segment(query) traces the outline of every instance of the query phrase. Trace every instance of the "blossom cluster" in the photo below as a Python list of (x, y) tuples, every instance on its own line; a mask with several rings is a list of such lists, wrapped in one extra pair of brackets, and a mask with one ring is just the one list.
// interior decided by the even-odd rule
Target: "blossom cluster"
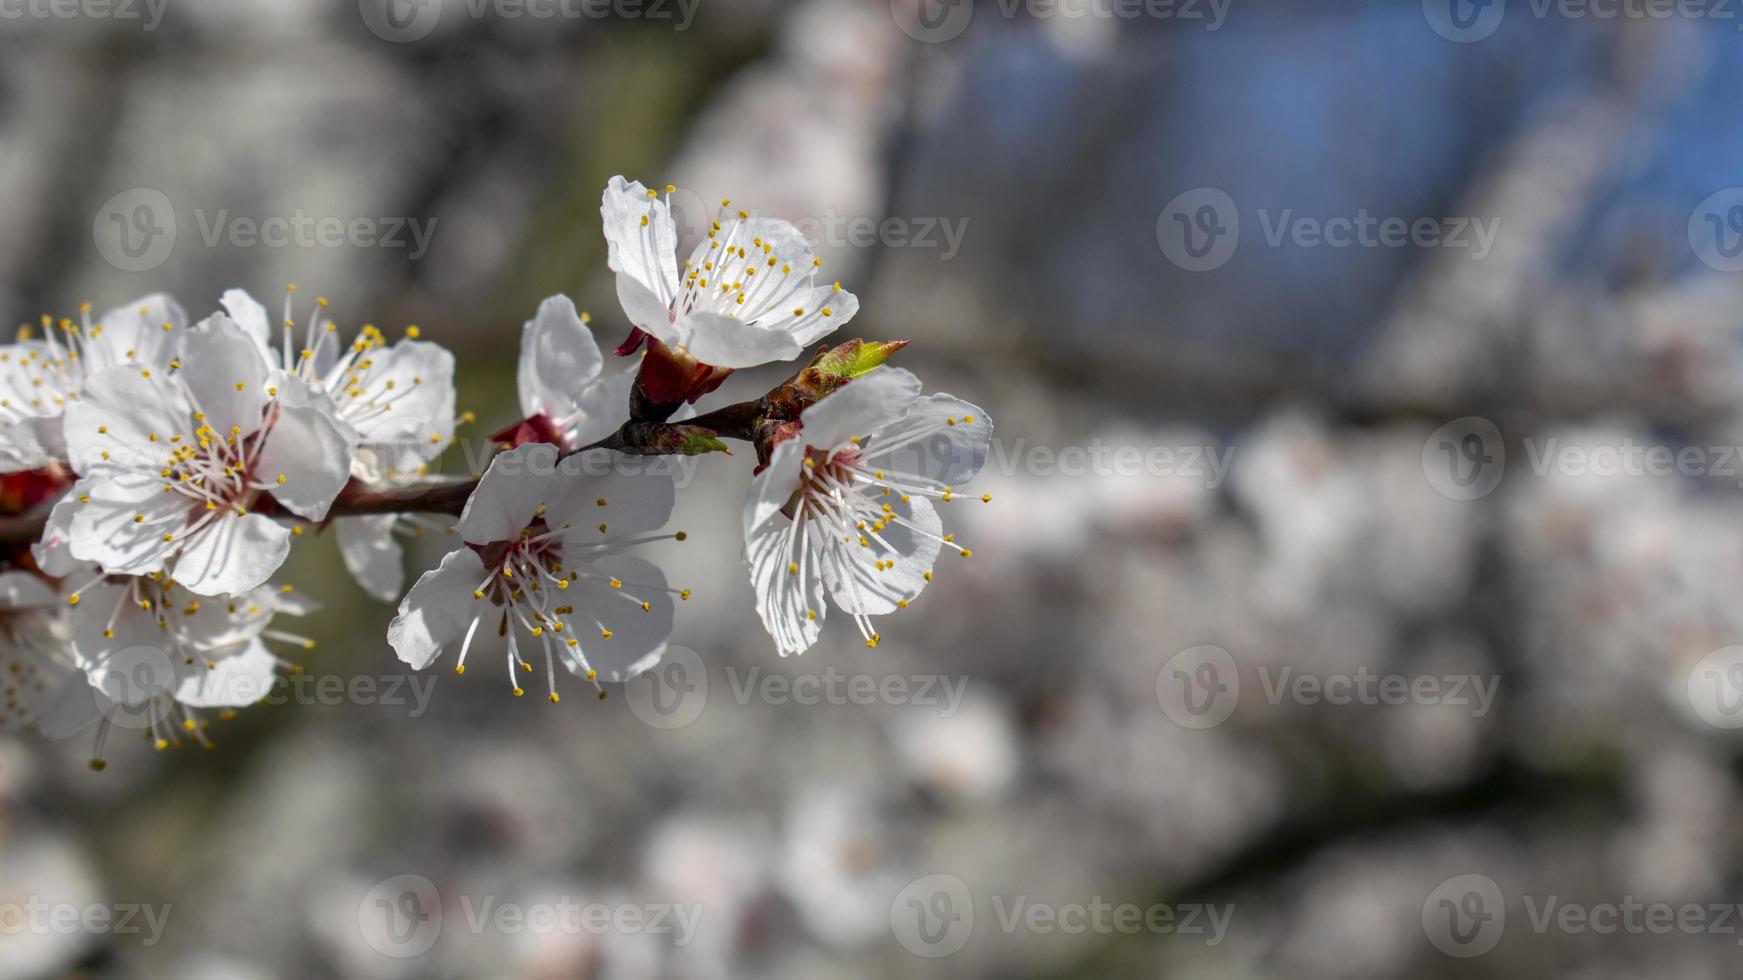
[[(802, 653), (818, 640), (829, 604), (849, 616), (868, 645), (881, 639), (870, 618), (905, 608), (931, 582), (940, 555), (972, 553), (944, 529), (938, 513), (985, 462), (992, 425), (982, 409), (946, 394), (923, 395), (918, 377), (883, 363), (904, 344), (853, 341), (821, 351), (786, 382), (759, 398), (696, 416), (693, 405), (741, 369), (793, 359), (854, 317), (858, 299), (818, 275), (822, 264), (792, 224), (723, 207), (681, 265), (669, 196), (617, 176), (604, 191), (601, 208), (609, 262), (630, 335), (614, 353), (640, 363), (615, 371), (569, 298), (549, 297), (523, 327), (517, 375), (520, 419), (492, 437), (494, 455), (478, 480), (431, 473), (458, 430), (452, 354), (410, 327), (395, 341), (371, 325), (347, 336), (319, 298), (299, 317), (294, 286), (278, 318), (241, 289), (224, 292), (215, 311), (193, 325), (175, 300), (157, 293), (97, 316), (43, 321), (0, 350), (0, 502), (29, 535), (13, 535), (0, 572), (0, 725), (61, 738), (97, 725), (95, 768), (113, 727), (141, 730), (159, 748), (207, 740), (208, 718), (259, 702), (307, 639), (273, 623), (315, 608), (290, 586), (273, 583), (296, 538), (331, 525), (346, 568), (370, 597), (399, 604), (386, 638), (403, 663), (424, 670), (456, 648), (454, 671), (464, 674), (475, 645), (491, 644), (516, 698), (539, 676), (549, 701), (560, 701), (559, 676), (577, 674), (598, 693), (652, 667), (664, 656), (678, 603), (690, 596), (637, 551), (651, 541), (689, 537), (666, 529), (676, 498), (671, 469), (612, 465), (620, 455), (701, 454), (725, 449), (722, 437), (753, 442), (759, 465), (743, 514), (744, 556), (760, 616), (781, 656)], [(453, 536), (454, 548), (405, 590), (402, 537), (432, 531)]]

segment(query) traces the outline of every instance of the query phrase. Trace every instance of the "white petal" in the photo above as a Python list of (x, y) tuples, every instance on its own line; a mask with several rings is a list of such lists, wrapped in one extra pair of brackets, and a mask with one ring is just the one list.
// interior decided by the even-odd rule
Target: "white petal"
[(865, 436), (905, 416), (919, 397), (922, 383), (913, 373), (901, 368), (881, 367), (849, 382), (804, 411), (799, 441), (821, 449), (832, 450), (849, 444), (850, 439)]
[(235, 653), (210, 661), (215, 665), (208, 669), (203, 665), (197, 670), (182, 676), (173, 693), (175, 700), (185, 705), (198, 708), (246, 707), (258, 702), (270, 692), (276, 681), (277, 658), (258, 640), (252, 640)]
[(65, 739), (75, 735), (100, 719), (108, 702), (100, 693), (93, 689), (83, 672), (62, 673), (20, 693), (20, 706), (25, 709), (25, 720), (35, 732), (48, 739)]
[(673, 324), (669, 305), (646, 285), (632, 276), (618, 273), (615, 280), (616, 291), (621, 306), (629, 322), (667, 344), (674, 345), (683, 343), (684, 337)]
[[(928, 498), (914, 496), (907, 503), (895, 496), (873, 498), (890, 504), (897, 514), (926, 534), (918, 533), (891, 520), (874, 540), (869, 529), (863, 532), (871, 546), (836, 540), (830, 543), (833, 559), (820, 563), (830, 595), (839, 607), (850, 614), (881, 615), (897, 611), (899, 600), (912, 600), (927, 586), (924, 574), (932, 569), (941, 550), (942, 524)], [(874, 564), (881, 561), (894, 562), (881, 570)]]
[(524, 323), (517, 374), (517, 386), (522, 413), (526, 416), (544, 414), (557, 419), (573, 411), (573, 393), (590, 383), (601, 371), (604, 361), (595, 338), (580, 318), (571, 300), (559, 294), (541, 302), (534, 318)]
[[(567, 447), (578, 447), (592, 444), (616, 431), (628, 417), (628, 400), (636, 378), (634, 369), (599, 376), (578, 391), (570, 417), (572, 421), (562, 429), (562, 436)], [(684, 416), (675, 414), (672, 421), (680, 420)]]
[(272, 350), (274, 332), (271, 319), (265, 307), (244, 290), (232, 289), (225, 292), (221, 298), (221, 303), (231, 320), (256, 343), (267, 362), (273, 361)]
[(258, 638), (281, 607), (277, 593), (271, 586), (263, 586), (221, 601), (184, 601), (180, 594), (166, 595), (166, 600), (183, 605), (175, 623), (178, 644), (186, 651), (194, 652), (204, 659), (218, 659), (241, 651), (242, 647)]
[(81, 474), (120, 469), (153, 469), (163, 466), (170, 456), (168, 438), (191, 431), (182, 385), (162, 371), (151, 371), (148, 379), (139, 368), (116, 367), (90, 377), (81, 398), (68, 405), (65, 420), (65, 436), (71, 466)]
[(791, 333), (783, 330), (766, 328), (718, 313), (696, 312), (680, 318), (674, 327), (682, 344), (699, 360), (705, 363), (725, 368), (747, 368), (767, 363), (794, 359), (804, 351), (804, 345)]
[(254, 340), (226, 316), (219, 314), (206, 319), (183, 335), (180, 346), (180, 377), (187, 387), (197, 408), (207, 414), (206, 422), (226, 437), (232, 426), (239, 426), (243, 435), (257, 431), (263, 420), (264, 410), (269, 402), (270, 362)]
[[(801, 654), (817, 641), (826, 612), (821, 579), (818, 574), (815, 554), (804, 560), (799, 551), (809, 544), (795, 541), (795, 524), (779, 512), (749, 529), (746, 541), (746, 560), (760, 618), (773, 639), (781, 656)], [(791, 572), (791, 566), (802, 563), (803, 575)]]
[(72, 522), (76, 511), (81, 505), (74, 491), (69, 490), (56, 503), (50, 512), (41, 538), (31, 546), (32, 555), (37, 565), (45, 574), (59, 578), (68, 576), (76, 570), (80, 563), (71, 553)]
[(402, 595), (404, 576), (402, 549), (392, 534), (398, 515), (386, 514), (338, 518), (335, 522), (339, 548), (346, 567), (366, 593), (380, 601), (391, 602)]
[(193, 593), (208, 596), (228, 595), (244, 592), (264, 584), (288, 556), (291, 536), (289, 529), (266, 517), (253, 513), (238, 516), (233, 512), (218, 511), (219, 516), (189, 537), (174, 567), (175, 580)]
[(143, 706), (153, 695), (174, 689), (183, 673), (173, 638), (158, 626), (157, 611), (145, 611), (136, 606), (127, 586), (105, 581), (84, 591), (81, 605), (73, 611), (68, 639), (84, 668), (91, 684), (113, 703), (129, 707)]
[(389, 643), (401, 660), (416, 669), (425, 669), (441, 654), (445, 645), (460, 639), (469, 623), (483, 611), (483, 602), (472, 595), (484, 573), (484, 566), (476, 553), (469, 548), (461, 548), (448, 554), (439, 567), (424, 573), (401, 602), (388, 631)]
[(364, 398), (341, 398), (339, 413), (342, 420), (354, 428), (362, 448), (386, 465), (404, 473), (437, 456), (452, 441), (455, 417), (454, 355), (438, 344), (404, 338), (388, 349), (371, 353)]
[[(162, 493), (162, 481), (152, 473), (119, 472), (80, 480), (68, 491), (71, 511), (68, 549), (74, 559), (99, 563), (108, 573), (142, 575), (161, 569), (180, 546), (192, 504), (178, 493)], [(171, 541), (162, 540), (165, 534), (175, 535)]]
[(171, 358), (178, 333), (186, 327), (186, 314), (170, 296), (160, 293), (147, 296), (105, 312), (94, 321), (91, 335), (87, 335), (85, 368), (89, 373), (128, 363), (151, 368), (164, 367)]
[(675, 501), (675, 481), (667, 461), (643, 457), (627, 457), (608, 450), (592, 450), (565, 459), (547, 500), (546, 522), (554, 528), (570, 527), (564, 538), (565, 544), (598, 544), (659, 529), (669, 520)]
[(28, 418), (0, 426), (0, 472), (10, 473), (42, 468), (66, 457), (62, 417), (58, 414), (52, 416)]
[(556, 448), (547, 444), (530, 444), (496, 455), (486, 473), (466, 503), (456, 529), (466, 541), (479, 545), (514, 539), (537, 515), (538, 507), (556, 494), (560, 478), (556, 470)]
[[(578, 610), (571, 618), (579, 648), (602, 682), (617, 683), (633, 678), (658, 664), (665, 652), (673, 627), (674, 603), (663, 572), (653, 564), (631, 555), (608, 555), (581, 568), (583, 575), (564, 595)], [(578, 664), (565, 659), (572, 671), (584, 675)], [(613, 590), (608, 583), (613, 577), (623, 585)], [(601, 626), (613, 633), (608, 639), (601, 636)], [(647, 612), (640, 608), (641, 601), (650, 603)]]
[[(978, 406), (947, 394), (935, 394), (917, 399), (904, 417), (880, 429), (865, 447), (865, 464), (897, 474), (917, 475), (952, 487), (967, 483), (983, 467), (988, 454), (993, 425), (990, 417)], [(881, 451), (882, 446), (896, 447), (890, 451)]]
[(859, 308), (858, 298), (851, 292), (826, 284), (799, 291), (792, 298), (792, 307), (819, 311), (828, 309), (828, 315), (794, 317), (785, 307), (776, 317), (758, 317), (757, 322), (760, 327), (788, 332), (802, 348), (832, 333), (853, 319)]
[(748, 540), (761, 525), (778, 515), (801, 485), (801, 469), (804, 458), (804, 439), (789, 439), (776, 446), (769, 463), (753, 480), (742, 515), (742, 528)]
[(316, 408), (279, 405), (279, 417), (266, 438), (252, 472), (256, 478), (274, 484), (281, 475), (285, 478), (282, 485), (275, 485), (271, 492), (275, 499), (293, 513), (311, 520), (321, 520), (351, 474), (352, 452), (345, 435), (334, 420)]
[(601, 212), (604, 234), (608, 244), (608, 266), (614, 272), (633, 278), (667, 305), (676, 292), (678, 278), (676, 262), (676, 229), (666, 201), (648, 195), (647, 188), (638, 181), (629, 182), (620, 176), (613, 176), (602, 194)]
[(36, 607), (56, 606), (59, 601), (55, 591), (41, 578), (31, 573), (19, 571), (0, 571), (0, 609), (10, 612)]

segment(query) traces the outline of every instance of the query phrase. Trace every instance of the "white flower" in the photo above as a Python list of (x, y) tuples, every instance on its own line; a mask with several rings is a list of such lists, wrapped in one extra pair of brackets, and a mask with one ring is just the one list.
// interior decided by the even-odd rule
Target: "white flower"
[(536, 436), (536, 441), (553, 443), (565, 451), (579, 449), (615, 432), (628, 415), (628, 398), (635, 379), (634, 371), (603, 374), (604, 358), (582, 315), (566, 296), (559, 295), (543, 300), (534, 318), (524, 323), (517, 374), (517, 387), (523, 420), (504, 434), (522, 436), (506, 440), (518, 445)]
[(24, 339), (0, 347), (0, 473), (42, 468), (67, 459), (61, 419), (68, 404), (77, 399), (91, 375), (122, 364), (160, 370), (173, 354), (175, 332), (186, 325), (185, 314), (171, 297), (155, 293), (105, 313), (93, 323), (88, 305), (82, 308), (80, 324), (65, 319), (58, 324), (44, 316), (42, 339)]
[(327, 413), (314, 405), (317, 395), (300, 379), (268, 366), (254, 344), (230, 319), (218, 314), (184, 334), (169, 370), (115, 367), (90, 377), (82, 398), (69, 404), (66, 416), (67, 445), (80, 479), (50, 514), (45, 542), (64, 535), (71, 558), (96, 563), (111, 574), (141, 575), (165, 570), (173, 560), (175, 580), (200, 595), (238, 594), (262, 585), (287, 556), (291, 530), (259, 511), (267, 502), (309, 520), (321, 520), (349, 475), (352, 452), (345, 434)]
[(578, 455), (559, 465), (555, 446), (530, 444), (499, 454), (468, 501), (456, 528), (467, 545), (446, 555), (439, 567), (424, 574), (402, 601), (387, 638), (402, 660), (416, 669), (426, 668), (454, 641), (462, 644), (456, 671), (463, 674), (470, 645), (481, 627), (507, 638), (507, 666), (514, 695), (523, 695), (516, 671), (532, 671), (531, 656), (523, 656), (523, 632), (543, 653), (551, 701), (557, 701), (555, 662), (596, 684), (626, 680), (660, 662), (674, 621), (672, 595), (661, 569), (624, 551), (643, 542), (686, 535), (652, 534), (668, 520), (674, 501), (674, 484), (667, 472), (583, 478)]
[(934, 561), (946, 546), (967, 558), (972, 553), (944, 531), (932, 501), (949, 502), (986, 461), (992, 423), (978, 407), (948, 395), (920, 396), (920, 381), (907, 370), (884, 367), (848, 383), (804, 412), (797, 435), (776, 445), (766, 469), (754, 480), (744, 512), (747, 562), (761, 617), (782, 655), (802, 653), (817, 640), (825, 610), (824, 593), (853, 618), (870, 646), (881, 639), (867, 618), (906, 607), (932, 579)]
[(669, 203), (641, 184), (613, 176), (603, 194), (601, 210), (608, 247), (608, 265), (615, 274), (618, 297), (631, 324), (669, 346), (687, 349), (697, 361), (723, 368), (744, 368), (798, 357), (808, 345), (846, 323), (858, 309), (858, 299), (837, 284), (820, 285), (813, 281), (821, 264), (798, 229), (786, 221), (751, 216), (747, 211), (727, 212), (731, 201), (723, 201), (721, 212), (680, 272), (676, 259), (677, 234)]
[[(256, 703), (270, 691), (279, 668), (289, 666), (267, 648), (264, 638), (310, 648), (308, 638), (267, 628), (274, 614), (300, 615), (314, 608), (284, 588), (262, 587), (231, 599), (195, 596), (160, 574), (143, 577), (109, 576), (94, 571), (95, 578), (62, 601), (38, 580), (26, 591), (28, 606), (0, 614), (0, 668), (18, 680), (8, 720), (52, 738), (65, 738), (99, 722), (92, 767), (101, 768), (109, 732), (116, 727), (149, 733), (158, 749), (179, 745), (184, 737), (209, 746), (200, 709), (233, 709)], [(0, 574), (0, 585), (14, 581), (21, 573)]]
[[(329, 410), (355, 446), (350, 474), (371, 488), (396, 486), (428, 473), (429, 464), (453, 442), (457, 419), (453, 355), (440, 345), (419, 339), (419, 328), (409, 327), (406, 337), (389, 346), (380, 330), (366, 324), (348, 346), (340, 338), (324, 298), (319, 298), (300, 332), (292, 315), (294, 288), (287, 293), (284, 316), (275, 331), (264, 306), (243, 290), (228, 290), (220, 300), (232, 320), (258, 344), (265, 359), (306, 382), (317, 392), (316, 405)], [(403, 560), (396, 534), (429, 530), (446, 524), (416, 515), (381, 515), (338, 518), (333, 522), (345, 566), (369, 595), (390, 602), (403, 593)]]

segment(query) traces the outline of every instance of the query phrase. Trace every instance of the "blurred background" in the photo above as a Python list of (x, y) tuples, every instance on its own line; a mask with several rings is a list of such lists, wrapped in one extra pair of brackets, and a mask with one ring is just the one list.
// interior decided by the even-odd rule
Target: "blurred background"
[[(409, 326), (457, 351), (473, 442), (511, 420), (518, 329), (547, 294), (573, 294), (607, 347), (625, 334), (605, 267), (597, 201), (611, 174), (674, 184), (689, 237), (721, 196), (797, 222), (864, 309), (838, 337), (912, 338), (898, 362), (988, 410), (998, 429), (977, 502), (944, 514), (975, 560), (950, 563), (872, 651), (841, 621), (803, 658), (779, 661), (755, 616), (738, 540), (749, 455), (700, 460), (678, 498), (688, 542), (657, 553), (675, 584), (691, 587), (667, 664), (605, 700), (516, 701), (487, 676), (406, 675), (383, 640), (391, 612), (349, 583), (329, 536), (305, 538), (280, 578), (326, 606), (304, 625), (322, 642), (273, 699), (214, 729), (215, 752), (115, 747), (106, 773), (88, 771), (89, 744), (0, 734), (0, 978), (1105, 977), (1732, 978), (1743, 960), (1743, 822), (1737, 817), (1743, 721), (1743, 123), (1735, 104), (1743, 13), (1724, 2), (1198, 0), (0, 0), (0, 317), (23, 323), (165, 289), (201, 318), (226, 288), (327, 297), (342, 325)], [(115, 912), (109, 927), (44, 927), (30, 905)], [(701, 407), (757, 396), (782, 372), (742, 372)], [(413, 575), (448, 547), (432, 539), (410, 545)]]

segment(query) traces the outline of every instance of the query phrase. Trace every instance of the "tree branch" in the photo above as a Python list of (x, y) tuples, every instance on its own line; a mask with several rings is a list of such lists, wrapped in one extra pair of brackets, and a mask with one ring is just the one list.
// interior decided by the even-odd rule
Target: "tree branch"
[[(434, 513), (458, 517), (478, 480), (467, 480), (457, 483), (418, 487), (395, 491), (373, 491), (354, 481), (346, 486), (335, 500), (323, 521), (309, 523), (321, 526), (339, 517), (394, 513)], [(28, 514), (0, 516), (0, 544), (28, 544), (39, 541), (56, 499), (41, 504)]]

